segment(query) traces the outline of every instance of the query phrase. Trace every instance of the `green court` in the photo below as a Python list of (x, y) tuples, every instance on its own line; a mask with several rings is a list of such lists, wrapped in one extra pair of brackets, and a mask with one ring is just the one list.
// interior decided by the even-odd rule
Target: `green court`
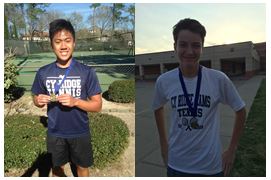
[[(105, 51), (80, 51), (73, 54), (74, 58), (80, 62), (93, 67), (96, 72), (103, 92), (107, 90), (109, 85), (114, 81), (117, 80), (134, 78), (134, 56), (121, 55), (121, 54)], [(55, 61), (55, 54), (51, 52), (45, 53), (32, 54), (27, 57), (18, 57), (14, 60), (14, 64), (18, 65), (18, 72), (19, 74), (17, 79), (20, 87), (24, 87), (28, 91), (30, 91), (35, 75), (38, 69), (43, 66), (47, 64), (51, 63)]]

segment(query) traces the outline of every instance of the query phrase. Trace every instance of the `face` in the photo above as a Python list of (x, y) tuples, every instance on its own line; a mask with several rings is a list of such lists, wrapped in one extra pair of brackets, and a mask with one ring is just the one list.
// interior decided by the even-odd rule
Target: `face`
[(75, 45), (75, 41), (72, 35), (69, 31), (65, 30), (60, 30), (62, 31), (57, 32), (54, 36), (52, 40), (52, 46), (53, 50), (56, 55), (58, 59), (58, 60), (63, 61), (69, 61), (72, 57), (72, 56), (74, 49)]
[(197, 66), (198, 65), (200, 56), (202, 52), (202, 40), (199, 34), (194, 33), (188, 30), (181, 30), (180, 32), (179, 30), (177, 42), (174, 43), (174, 48), (178, 58), (182, 67), (188, 70), (193, 68)]

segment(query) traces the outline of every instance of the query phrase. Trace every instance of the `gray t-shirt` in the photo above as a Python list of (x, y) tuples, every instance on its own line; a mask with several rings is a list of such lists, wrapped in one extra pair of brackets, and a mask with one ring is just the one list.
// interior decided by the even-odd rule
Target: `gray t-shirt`
[[(219, 103), (227, 104), (235, 111), (242, 109), (245, 105), (233, 84), (225, 74), (219, 71), (202, 67), (202, 76), (200, 92), (197, 111), (197, 116), (194, 118), (190, 112), (183, 92), (179, 78), (179, 72), (178, 68), (172, 70), (161, 75), (157, 80), (155, 87), (155, 91), (153, 103), (153, 111), (163, 106), (168, 102), (170, 103), (171, 111), (171, 125), (168, 140), (168, 166), (176, 170), (188, 173), (196, 173), (209, 175), (218, 173), (222, 171), (222, 155), (221, 144), (219, 135), (220, 127), (220, 120), (218, 108)], [(193, 105), (197, 82), (197, 77), (191, 78), (184, 78), (184, 80), (190, 101), (191, 101)]]

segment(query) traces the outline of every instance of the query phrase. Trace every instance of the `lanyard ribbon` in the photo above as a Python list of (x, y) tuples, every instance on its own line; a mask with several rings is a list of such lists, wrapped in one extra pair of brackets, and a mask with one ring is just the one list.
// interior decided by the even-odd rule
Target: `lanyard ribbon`
[(199, 66), (197, 82), (196, 90), (195, 94), (194, 103), (193, 102), (194, 107), (192, 107), (192, 104), (190, 100), (189, 99), (189, 98), (186, 87), (184, 81), (182, 73), (180, 69), (179, 67), (179, 77), (184, 94), (186, 100), (186, 104), (188, 105), (189, 110), (192, 114), (193, 117), (196, 117), (197, 115), (197, 109), (199, 96), (201, 84), (202, 74), (202, 68), (203, 67)]
[(72, 61), (65, 73), (65, 74), (61, 82), (60, 83), (55, 85), (55, 93), (54, 93), (56, 96), (59, 92), (59, 90), (64, 81), (67, 77), (69, 73), (72, 68), (74, 61), (73, 59)]

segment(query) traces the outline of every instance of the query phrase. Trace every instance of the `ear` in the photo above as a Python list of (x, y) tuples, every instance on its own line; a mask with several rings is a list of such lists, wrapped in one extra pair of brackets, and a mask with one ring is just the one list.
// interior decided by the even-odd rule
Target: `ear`
[(173, 45), (174, 45), (174, 51), (176, 54), (176, 47), (177, 45), (175, 41)]

